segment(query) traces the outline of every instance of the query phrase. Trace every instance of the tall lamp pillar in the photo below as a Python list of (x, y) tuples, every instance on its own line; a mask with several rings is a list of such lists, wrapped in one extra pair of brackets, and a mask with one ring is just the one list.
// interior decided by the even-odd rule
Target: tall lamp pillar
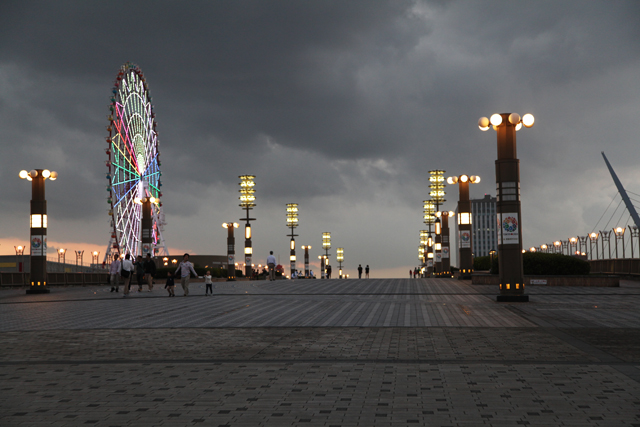
[(426, 260), (427, 276), (431, 275), (433, 271), (433, 247), (432, 226), (435, 221), (435, 203), (431, 200), (424, 200), (423, 203), (424, 211), (423, 222), (428, 225), (427, 238), (427, 242), (425, 248), (426, 256)]
[(498, 226), (498, 247), (500, 282), (500, 294), (496, 299), (500, 302), (528, 302), (529, 298), (524, 293), (524, 278), (523, 269), (521, 215), (519, 162), (517, 156), (516, 133), (523, 125), (528, 128), (532, 127), (534, 123), (534, 116), (526, 113), (522, 118), (516, 113), (493, 114), (490, 119), (482, 117), (478, 123), (481, 130), (488, 130), (491, 125), (497, 134), (496, 186), (497, 192), (497, 202), (496, 207)]
[(290, 277), (293, 277), (293, 274), (296, 270), (295, 238), (293, 238), (299, 235), (294, 234), (294, 230), (298, 225), (298, 203), (287, 203), (287, 227), (291, 227), (290, 242)]
[(142, 244), (141, 252), (144, 257), (150, 253), (152, 257), (155, 256), (155, 251), (153, 251), (153, 233), (152, 210), (152, 205), (159, 201), (154, 197), (144, 197), (142, 198), (135, 198), (134, 202), (142, 205), (142, 209), (141, 230), (142, 234), (141, 239), (141, 246)]
[(239, 191), (240, 195), (239, 198), (240, 202), (239, 206), (246, 211), (246, 217), (239, 220), (246, 221), (245, 226), (245, 231), (244, 235), (245, 239), (244, 255), (245, 263), (245, 276), (251, 278), (253, 273), (252, 262), (252, 231), (250, 221), (254, 221), (256, 218), (250, 218), (249, 211), (255, 207), (255, 177), (254, 175), (239, 175), (241, 189)]
[(324, 261), (326, 257), (324, 256), (326, 255), (322, 255), (318, 256), (318, 258), (320, 261), (320, 275), (321, 279), (325, 279), (325, 265)]
[(52, 172), (46, 169), (36, 169), (29, 172), (25, 170), (20, 171), (19, 175), (21, 179), (26, 179), (32, 182), (32, 197), (30, 205), (30, 243), (31, 247), (30, 256), (30, 286), (26, 292), (27, 294), (38, 293), (48, 293), (47, 282), (47, 261), (46, 257), (47, 243), (47, 215), (45, 193), (45, 179), (53, 180), (57, 179), (57, 172)]
[(331, 249), (331, 233), (329, 232), (323, 232), (322, 235), (323, 242), (322, 244), (325, 251), (324, 261), (322, 269), (323, 273), (322, 278), (325, 278), (325, 272), (326, 266), (328, 265), (329, 251), (330, 247)]
[(239, 223), (223, 223), (222, 227), (228, 229), (227, 246), (227, 281), (236, 281), (235, 272), (235, 246), (234, 229), (239, 227)]
[(458, 184), (459, 192), (458, 212), (459, 254), (460, 279), (470, 279), (473, 271), (472, 234), (472, 225), (471, 204), (469, 194), (469, 183), (480, 183), (480, 176), (475, 176), (461, 175), (459, 176), (449, 177), (446, 181), (450, 184)]
[(450, 235), (449, 218), (454, 217), (455, 213), (450, 211), (444, 211), (441, 215), (442, 225), (441, 242), (442, 270), (443, 274), (450, 275), (451, 266), (450, 265)]
[[(438, 212), (441, 204), (447, 200), (444, 199), (445, 193), (444, 189), (445, 185), (444, 170), (431, 170), (429, 179), (430, 195), (434, 210), (433, 212)], [(435, 230), (435, 244), (433, 248), (435, 256), (434, 261), (434, 272), (438, 275), (441, 271), (441, 242), (440, 237), (441, 225), (438, 218), (434, 218)]]
[(440, 212), (436, 212), (435, 229), (434, 259), (434, 272), (436, 276), (441, 275), (442, 271), (442, 255), (441, 251), (442, 245), (442, 223), (440, 218), (441, 214)]
[(344, 260), (344, 249), (342, 248), (337, 248), (336, 251), (336, 259), (339, 263), (339, 278), (342, 279), (342, 274), (343, 276), (342, 269), (342, 263)]
[(309, 277), (310, 276), (309, 271), (309, 249), (311, 249), (311, 246), (307, 245), (305, 245), (301, 247), (303, 248), (305, 252), (304, 259), (305, 277)]

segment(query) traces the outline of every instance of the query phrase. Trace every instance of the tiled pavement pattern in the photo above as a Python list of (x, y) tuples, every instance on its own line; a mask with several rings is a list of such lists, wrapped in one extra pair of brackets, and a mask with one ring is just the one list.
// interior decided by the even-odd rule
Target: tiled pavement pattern
[(497, 304), (493, 288), (449, 280), (349, 280), (322, 281), (218, 283), (215, 297), (204, 297), (201, 284), (192, 284), (192, 297), (166, 298), (161, 290), (123, 298), (100, 287), (54, 289), (52, 294), (32, 297), (17, 291), (0, 291), (0, 425), (109, 426), (201, 425), (222, 426), (479, 426), (555, 425), (578, 426), (640, 426), (640, 287), (629, 282), (620, 288), (529, 288), (530, 304)]

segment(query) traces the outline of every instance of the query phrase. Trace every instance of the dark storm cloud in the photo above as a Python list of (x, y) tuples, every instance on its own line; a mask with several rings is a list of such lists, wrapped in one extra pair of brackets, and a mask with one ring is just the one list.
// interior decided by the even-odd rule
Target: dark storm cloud
[[(599, 216), (600, 201), (610, 196), (598, 152), (603, 149), (634, 154), (637, 147), (639, 91), (636, 81), (640, 66), (640, 4), (636, 2), (575, 1), (453, 1), (447, 2), (385, 1), (49, 2), (4, 1), (0, 9), (0, 180), (14, 183), (2, 189), (4, 224), (18, 224), (17, 212), (24, 210), (24, 182), (14, 182), (17, 170), (45, 164), (61, 173), (59, 180), (46, 188), (57, 212), (77, 224), (106, 222), (105, 142), (109, 93), (119, 66), (128, 60), (137, 63), (146, 74), (158, 120), (167, 216), (202, 221), (214, 215), (237, 216), (237, 175), (247, 173), (257, 174), (262, 224), (270, 224), (264, 215), (280, 216), (283, 202), (299, 201), (308, 233), (320, 231), (330, 221), (340, 221), (340, 233), (357, 241), (394, 230), (413, 261), (421, 219), (421, 201), (429, 196), (424, 184), (427, 171), (438, 167), (451, 174), (478, 173), (484, 178), (471, 194), (494, 193), (495, 134), (480, 132), (475, 125), (480, 116), (509, 111), (535, 113), (536, 126), (517, 135), (523, 185), (523, 217), (532, 237), (574, 227), (585, 228)], [(190, 235), (189, 222), (173, 221), (167, 233), (175, 241), (198, 245), (199, 234)], [(634, 155), (613, 155), (612, 160), (626, 179), (633, 178)], [(454, 209), (458, 189), (447, 188), (448, 208)], [(562, 216), (571, 211), (579, 225)], [(404, 260), (405, 254), (399, 246), (394, 256)], [(402, 221), (398, 229), (387, 221)]]

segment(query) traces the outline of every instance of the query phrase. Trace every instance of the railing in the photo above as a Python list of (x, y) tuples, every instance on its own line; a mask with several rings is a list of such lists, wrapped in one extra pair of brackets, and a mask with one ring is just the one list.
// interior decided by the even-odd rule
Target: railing
[[(104, 272), (96, 273), (92, 272), (82, 273), (47, 272), (47, 284), (50, 286), (77, 286), (92, 285), (107, 284), (108, 273)], [(29, 285), (29, 273), (24, 273), (0, 272), (0, 287), (17, 287)]]
[(640, 275), (640, 259), (636, 258), (624, 258), (622, 259), (607, 259), (593, 260), (589, 261), (591, 267), (590, 272), (592, 273), (621, 274), (632, 275)]

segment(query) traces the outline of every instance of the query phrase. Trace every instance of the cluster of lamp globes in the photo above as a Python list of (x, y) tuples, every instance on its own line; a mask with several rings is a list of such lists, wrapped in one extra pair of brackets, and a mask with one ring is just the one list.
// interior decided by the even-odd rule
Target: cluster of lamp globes
[(148, 198), (146, 197), (140, 198), (138, 197), (134, 198), (134, 203), (140, 204), (144, 203), (148, 201), (151, 203), (155, 204), (159, 202), (159, 199), (156, 198), (152, 196)]
[[(508, 117), (509, 122), (513, 125), (515, 125), (515, 130), (517, 131), (521, 129), (523, 125), (528, 128), (533, 127), (535, 120), (533, 114), (526, 114), (521, 118), (519, 114), (515, 113), (511, 113)], [(494, 130), (503, 123), (503, 117), (499, 114), (494, 114), (489, 118), (485, 117), (481, 117), (478, 122), (478, 125), (481, 131), (487, 131), (492, 125)]]
[[(39, 172), (36, 170), (32, 170), (28, 173), (25, 169), (19, 172), (19, 177), (22, 179), (26, 179), (31, 182), (35, 177), (37, 177)], [(53, 181), (57, 179), (58, 173), (54, 171), (50, 171), (46, 169), (41, 171), (41, 176), (45, 179), (49, 179)]]
[(479, 183), (481, 179), (479, 176), (471, 175), (473, 176), (464, 175), (462, 175), (458, 177), (455, 176), (447, 178), (447, 183), (451, 185), (455, 184), (459, 182), (463, 183), (470, 182), (476, 184), (474, 183)]

